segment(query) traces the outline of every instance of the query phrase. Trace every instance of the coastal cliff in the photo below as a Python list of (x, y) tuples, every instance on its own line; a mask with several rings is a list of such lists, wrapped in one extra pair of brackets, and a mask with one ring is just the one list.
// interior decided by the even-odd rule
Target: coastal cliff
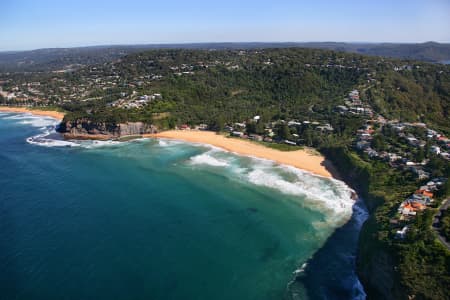
[(375, 217), (377, 210), (385, 201), (384, 197), (371, 189), (371, 174), (369, 166), (362, 164), (359, 160), (343, 147), (322, 149), (322, 151), (333, 163), (341, 172), (344, 181), (356, 190), (363, 199), (370, 213), (369, 219), (364, 224), (360, 233), (357, 257), (357, 272), (367, 294), (367, 299), (407, 299), (405, 293), (402, 293), (402, 286), (394, 268), (396, 259), (386, 244), (379, 240), (377, 235), (379, 225)]
[(157, 129), (154, 125), (141, 122), (110, 123), (104, 122), (94, 122), (88, 119), (84, 118), (72, 121), (70, 120), (63, 120), (59, 126), (58, 131), (63, 134), (65, 138), (78, 139), (103, 139), (118, 138), (128, 136), (157, 133)]

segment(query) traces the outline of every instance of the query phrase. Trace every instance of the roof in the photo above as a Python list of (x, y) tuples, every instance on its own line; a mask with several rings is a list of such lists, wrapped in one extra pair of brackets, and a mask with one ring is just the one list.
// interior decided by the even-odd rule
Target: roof
[(431, 192), (426, 190), (420, 189), (416, 191), (415, 194), (418, 194), (430, 197), (430, 198), (434, 196), (435, 195)]

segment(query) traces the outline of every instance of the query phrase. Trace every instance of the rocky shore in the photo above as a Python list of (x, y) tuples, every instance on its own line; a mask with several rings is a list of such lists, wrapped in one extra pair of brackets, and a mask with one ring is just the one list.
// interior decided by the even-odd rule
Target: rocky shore
[(153, 134), (157, 133), (157, 128), (153, 125), (142, 122), (130, 122), (114, 124), (102, 122), (93, 122), (87, 119), (80, 119), (72, 121), (64, 121), (59, 125), (58, 131), (63, 134), (64, 137), (68, 139), (113, 139), (128, 136), (148, 134)]

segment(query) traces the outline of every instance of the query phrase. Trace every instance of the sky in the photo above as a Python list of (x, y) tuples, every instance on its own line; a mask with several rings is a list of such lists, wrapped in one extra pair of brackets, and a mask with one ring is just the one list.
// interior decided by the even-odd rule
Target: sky
[(122, 44), (185, 43), (210, 42), (309, 42), (326, 41), (349, 42), (402, 42), (410, 43), (431, 41), (450, 42), (450, 0), (314, 0), (310, 1), (300, 0), (208, 0), (146, 0), (128, 0), (124, 1), (106, 0), (0, 0), (0, 51), (11, 50), (23, 50), (43, 48)]

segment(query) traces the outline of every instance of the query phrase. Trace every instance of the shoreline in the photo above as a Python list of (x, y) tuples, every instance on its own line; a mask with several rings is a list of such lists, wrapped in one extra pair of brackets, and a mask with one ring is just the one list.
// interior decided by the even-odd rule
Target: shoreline
[(62, 112), (60, 112), (52, 110), (46, 110), (32, 109), (28, 107), (18, 107), (0, 106), (0, 112), (21, 113), (29, 113), (34, 115), (50, 117), (59, 120), (57, 121), (62, 121), (64, 117), (65, 114)]
[[(170, 130), (154, 134), (143, 134), (142, 137), (151, 138), (164, 138), (211, 145), (239, 155), (271, 160), (277, 163), (291, 166), (320, 176), (342, 180), (341, 177), (332, 163), (319, 154), (313, 149), (304, 149), (293, 151), (282, 151), (254, 143), (250, 141), (241, 139), (229, 138), (211, 131), (183, 130)], [(0, 112), (23, 113), (29, 113), (34, 115), (50, 117), (62, 121), (65, 114), (61, 112), (49, 110), (41, 110), (31, 109), (27, 107), (14, 107), (0, 106)], [(107, 140), (112, 137), (103, 135), (85, 136), (73, 136), (67, 135), (65, 138), (97, 140)]]
[(341, 179), (331, 162), (325, 159), (322, 155), (315, 153), (310, 149), (291, 151), (282, 151), (274, 149), (245, 140), (229, 138), (211, 131), (193, 131), (171, 130), (153, 134), (144, 134), (143, 137), (152, 138), (163, 138), (211, 145), (239, 155), (247, 156), (271, 160), (277, 163), (292, 166), (299, 169), (313, 173), (313, 174), (329, 178)]

